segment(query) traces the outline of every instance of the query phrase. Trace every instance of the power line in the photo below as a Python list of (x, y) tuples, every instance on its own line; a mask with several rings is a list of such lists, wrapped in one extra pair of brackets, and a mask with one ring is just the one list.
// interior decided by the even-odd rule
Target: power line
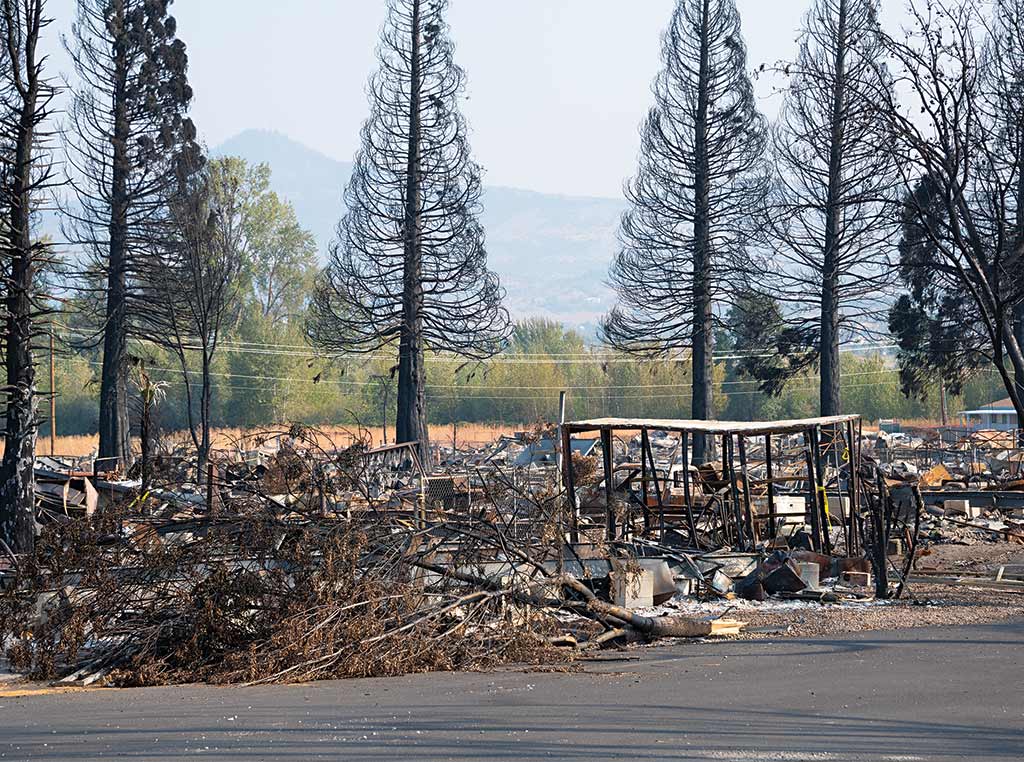
[[(367, 387), (376, 387), (380, 383), (375, 381), (361, 381), (327, 380), (318, 382), (309, 378), (302, 378), (211, 372), (212, 377), (313, 384), (325, 387), (336, 385)], [(428, 387), (434, 389), (460, 390), (470, 392), (477, 390), (484, 391), (518, 390), (553, 391), (577, 391), (594, 389), (594, 385), (582, 386), (569, 386), (565, 385), (541, 386), (516, 385), (512, 386), (482, 386), (429, 384)], [(693, 383), (684, 384), (651, 384), (607, 385), (599, 387), (606, 389), (649, 389), (653, 388), (668, 389), (692, 389)], [(894, 374), (896, 370), (879, 370), (844, 374), (844, 378)], [(147, 371), (163, 372), (177, 374), (183, 373), (182, 369), (154, 367), (147, 367)], [(727, 386), (760, 383), (755, 380), (722, 381), (720, 386)], [(195, 370), (184, 370), (187, 375), (201, 376), (203, 371)], [(83, 361), (92, 366), (99, 367), (103, 364), (95, 361)]]
[[(431, 363), (452, 363), (471, 364), (477, 362), (484, 364), (537, 365), (562, 364), (581, 365), (636, 364), (669, 364), (689, 360), (689, 353), (682, 353), (676, 356), (652, 357), (622, 353), (585, 352), (581, 353), (509, 353), (478, 361), (461, 357), (427, 354), (424, 359)], [(218, 348), (224, 351), (243, 354), (290, 357), (309, 359), (395, 360), (395, 355), (374, 353), (362, 354), (355, 353), (323, 355), (311, 347), (298, 345), (246, 342), (223, 340), (218, 342)], [(713, 355), (714, 360), (724, 361), (775, 357), (779, 352), (768, 348), (764, 349)], [(841, 354), (880, 351), (899, 348), (894, 344), (864, 344), (839, 349)], [(96, 334), (79, 329), (66, 328), (67, 333), (83, 336), (92, 336)], [(186, 343), (182, 348), (191, 351), (200, 351), (202, 347)], [(158, 343), (150, 340), (139, 340), (158, 347)]]
[[(587, 396), (573, 395), (569, 400), (603, 401), (610, 400), (679, 399), (679, 395), (626, 395), (622, 396), (610, 395)], [(544, 396), (484, 396), (460, 397), (431, 395), (428, 388), (428, 396), (435, 400), (470, 401), (475, 399), (498, 400), (543, 400), (554, 399), (554, 395), (550, 397)], [(891, 383), (879, 382), (877, 383), (844, 385), (843, 389), (858, 388), (878, 388), (891, 386)], [(729, 397), (757, 394), (762, 394), (761, 390), (744, 390), (740, 391), (727, 393)], [(794, 392), (818, 391), (818, 386), (810, 387), (788, 388), (784, 391)]]
[[(428, 387), (427, 394), (432, 400), (469, 402), (482, 400), (495, 401), (515, 400), (520, 401), (546, 401), (555, 399), (555, 395), (482, 395), (476, 394), (469, 396), (439, 395), (433, 393)], [(593, 401), (630, 400), (680, 400), (680, 394), (632, 395), (572, 395), (571, 400)], [(217, 384), (214, 390), (249, 391), (258, 391), (269, 392), (266, 386), (237, 385), (229, 384)], [(897, 381), (894, 379), (890, 382), (881, 382), (844, 385), (844, 389), (861, 388), (875, 388), (890, 387)], [(761, 390), (742, 390), (726, 393), (728, 397), (762, 394)], [(818, 391), (817, 386), (787, 388), (791, 392)], [(185, 387), (184, 382), (169, 382), (168, 386)]]

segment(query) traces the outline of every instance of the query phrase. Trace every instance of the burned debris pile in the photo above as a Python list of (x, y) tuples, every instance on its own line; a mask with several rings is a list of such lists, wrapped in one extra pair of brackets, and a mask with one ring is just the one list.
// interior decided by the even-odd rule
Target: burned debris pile
[(996, 539), (1024, 545), (1024, 451), (1018, 431), (976, 431), (954, 436), (942, 431), (889, 434), (881, 431), (873, 440), (875, 456), (893, 489), (900, 490), (902, 485), (915, 484), (920, 488), (926, 508), (922, 520), (922, 536), (927, 544), (970, 544), (990, 542)]
[(412, 447), (324, 449), (314, 431), (297, 428), (265, 440), (274, 444), (215, 463), (209, 484), (155, 483), (144, 491), (138, 482), (66, 472), (69, 481), (88, 480), (96, 499), (61, 502), (61, 510), (41, 499), (39, 517), (44, 527), (32, 557), (4, 558), (4, 590), (0, 603), (0, 627), (13, 667), (36, 677), (86, 683), (102, 680), (134, 685), (200, 680), (257, 683), (482, 667), (512, 661), (564, 661), (568, 652), (628, 637), (699, 636), (736, 631), (736, 624), (644, 616), (597, 595), (593, 579), (572, 574), (558, 528), (568, 522), (559, 492), (534, 484), (523, 487), (495, 461), (487, 473), (424, 475)]
[[(742, 634), (745, 622), (724, 616), (666, 610), (676, 601), (800, 601), (821, 604), (900, 598), (916, 583), (916, 566), (933, 542), (954, 542), (960, 530), (1006, 538), (1019, 526), (999, 503), (961, 513), (964, 490), (986, 491), (1006, 502), (1007, 484), (997, 478), (983, 484), (941, 464), (910, 476), (880, 457), (855, 416), (759, 424), (601, 419), (501, 439), (485, 448), (437, 450), (435, 464), (420, 463), (415, 445), (335, 447), (315, 430), (299, 427), (264, 434), (217, 453), (203, 474), (187, 458), (170, 452), (125, 474), (97, 472), (91, 464), (42, 459), (37, 463), (39, 536), (35, 553), (19, 557), (0, 548), (0, 638), (13, 668), (35, 677), (82, 683), (141, 685), (194, 681), (260, 683), (487, 667), (512, 662), (568, 663), (591, 650), (662, 638)], [(691, 463), (695, 436), (707, 436), (706, 463)]]

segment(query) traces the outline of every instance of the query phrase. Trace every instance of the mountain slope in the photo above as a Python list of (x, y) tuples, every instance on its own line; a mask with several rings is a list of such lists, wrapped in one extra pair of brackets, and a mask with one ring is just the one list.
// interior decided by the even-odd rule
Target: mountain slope
[[(508, 306), (516, 317), (544, 316), (589, 329), (611, 305), (611, 295), (604, 283), (609, 262), (615, 250), (615, 231), (624, 206), (623, 200), (563, 196), (492, 186), (484, 188), (482, 221), (486, 229), (490, 264), (500, 277), (508, 293)], [(237, 155), (252, 163), (267, 163), (271, 167), (273, 189), (293, 204), (301, 223), (315, 234), (324, 255), (334, 236), (334, 229), (343, 212), (342, 192), (351, 173), (352, 163), (337, 161), (280, 134), (261, 130), (248, 130), (225, 142), (213, 152), (217, 155)]]

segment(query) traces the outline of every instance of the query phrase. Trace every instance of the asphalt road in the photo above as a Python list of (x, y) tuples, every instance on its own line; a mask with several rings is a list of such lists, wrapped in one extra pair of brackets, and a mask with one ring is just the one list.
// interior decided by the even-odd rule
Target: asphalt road
[(1024, 623), (866, 633), (841, 638), (671, 645), (647, 649), (634, 658), (589, 663), (584, 674), (503, 671), (496, 674), (443, 674), (252, 689), (195, 687), (95, 692), (0, 699), (0, 760), (76, 760), (127, 759), (169, 761), (211, 758), (231, 760), (663, 760), (881, 760), (892, 762), (927, 760), (1024, 760)]

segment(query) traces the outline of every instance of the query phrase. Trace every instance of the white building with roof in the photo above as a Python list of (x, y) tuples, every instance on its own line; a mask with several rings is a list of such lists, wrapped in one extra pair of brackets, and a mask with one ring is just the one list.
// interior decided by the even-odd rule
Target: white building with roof
[(1010, 431), (1020, 428), (1016, 411), (1009, 398), (987, 404), (979, 409), (963, 411), (960, 414), (967, 428), (974, 431), (981, 430)]

